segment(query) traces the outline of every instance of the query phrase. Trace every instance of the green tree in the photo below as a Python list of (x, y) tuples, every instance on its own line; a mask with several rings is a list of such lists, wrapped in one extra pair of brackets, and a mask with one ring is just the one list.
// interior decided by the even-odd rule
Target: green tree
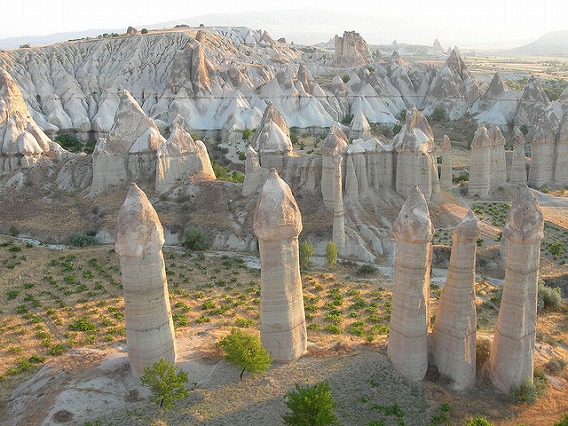
[(300, 243), (299, 248), (299, 260), (300, 268), (303, 270), (307, 269), (309, 265), (309, 260), (310, 256), (313, 254), (313, 247), (309, 241), (305, 240)]
[(477, 417), (468, 419), (464, 424), (466, 426), (493, 426), (493, 424), (488, 421), (485, 417), (481, 417)]
[(184, 398), (188, 396), (190, 392), (184, 387), (188, 380), (188, 372), (177, 371), (174, 364), (165, 359), (164, 358), (150, 366), (144, 368), (144, 373), (140, 378), (142, 386), (148, 387), (152, 393), (150, 400), (155, 403), (161, 408), (166, 410), (172, 408), (175, 400)]
[(337, 424), (337, 419), (334, 413), (335, 404), (333, 400), (329, 384), (325, 381), (311, 386), (301, 387), (297, 384), (295, 389), (287, 393), (285, 397), (285, 402), (291, 413), (281, 416), (286, 424), (292, 426), (324, 426)]
[(447, 113), (445, 109), (440, 107), (436, 108), (435, 108), (431, 116), (431, 119), (434, 121), (442, 121), (447, 120)]
[(253, 133), (251, 129), (247, 128), (244, 128), (242, 132), (242, 139), (250, 143)]
[(338, 248), (337, 244), (332, 241), (328, 241), (327, 245), (326, 246), (326, 254), (327, 266), (328, 268), (332, 268), (336, 264), (338, 257)]
[(257, 335), (247, 334), (238, 329), (233, 329), (230, 334), (224, 338), (219, 342), (219, 346), (225, 350), (225, 359), (230, 362), (242, 368), (240, 375), (242, 381), (243, 373), (247, 370), (252, 373), (261, 373), (266, 371), (270, 366), (272, 361), (268, 352), (262, 345), (260, 339)]
[(209, 245), (208, 239), (206, 233), (202, 229), (194, 227), (190, 227), (185, 229), (183, 235), (182, 246), (188, 249), (196, 251), (201, 251), (207, 249)]

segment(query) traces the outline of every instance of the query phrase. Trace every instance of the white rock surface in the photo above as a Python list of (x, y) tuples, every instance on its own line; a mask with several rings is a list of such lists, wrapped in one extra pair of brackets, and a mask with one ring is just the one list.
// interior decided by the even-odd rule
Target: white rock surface
[(471, 152), (470, 171), (468, 189), (469, 194), (473, 196), (476, 195), (482, 197), (486, 197), (489, 193), (491, 185), (491, 171), (493, 147), (492, 142), (487, 131), (486, 127), (480, 124), (475, 132), (471, 147)]
[(301, 278), (299, 267), (299, 255), (298, 236), (302, 229), (302, 217), (289, 186), (280, 178), (274, 169), (264, 184), (259, 197), (254, 219), (254, 231), (259, 240), (259, 247), (261, 262), (261, 294), (260, 317), (261, 341), (273, 360), (279, 362), (290, 362), (301, 356), (307, 350), (307, 338)]
[(411, 191), (396, 220), (393, 225), (392, 232), (396, 247), (395, 256), (395, 266), (389, 339), (388, 344), (388, 355), (394, 367), (404, 376), (410, 380), (417, 381), (424, 379), (428, 366), (428, 345), (427, 338), (429, 315), (431, 244), (434, 229), (430, 220), (428, 207), (424, 196), (416, 185)]
[(452, 245), (449, 268), (445, 284), (441, 294), (436, 313), (436, 318), (432, 332), (432, 341), (434, 362), (440, 373), (452, 379), (452, 387), (457, 390), (463, 390), (474, 385), (476, 378), (476, 329), (477, 325), (475, 301), (475, 279), (476, 243), (480, 233), (476, 218), (471, 211), (452, 233)]
[(144, 193), (133, 183), (130, 187), (126, 198), (118, 214), (115, 248), (120, 257), (125, 306), (126, 334), (129, 363), (134, 374), (138, 376), (143, 374), (144, 367), (151, 366), (162, 358), (175, 363), (176, 353), (175, 336), (172, 319), (162, 247), (164, 243), (163, 229), (157, 214)]
[(521, 186), (514, 195), (508, 219), (502, 234), (508, 243), (505, 263), (505, 276), (499, 313), (490, 356), (490, 373), (493, 384), (504, 393), (509, 393), (514, 386), (518, 386), (527, 381), (532, 382), (536, 333), (537, 301), (537, 286), (540, 261), (540, 243), (544, 235), (544, 223), (542, 213), (535, 197), (526, 186)]
[(514, 127), (513, 146), (513, 154), (509, 179), (510, 183), (514, 184), (527, 185), (526, 155), (525, 150), (526, 139), (518, 127)]
[(555, 160), (556, 136), (553, 125), (545, 111), (541, 111), (536, 121), (532, 125), (529, 135), (531, 150), (531, 165), (528, 180), (528, 185), (533, 188), (540, 188), (546, 185), (554, 184), (555, 176)]

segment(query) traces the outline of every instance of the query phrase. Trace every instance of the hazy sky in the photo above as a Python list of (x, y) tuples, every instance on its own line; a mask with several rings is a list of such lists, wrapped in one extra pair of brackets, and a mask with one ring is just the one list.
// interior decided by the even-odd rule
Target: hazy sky
[[(292, 0), (273, 2), (265, 0), (233, 0), (229, 1), (211, 0), (48, 0), (4, 0), (0, 14), (0, 39), (19, 36), (44, 35), (61, 32), (95, 29), (125, 29), (129, 24), (138, 27), (208, 14), (231, 13), (241, 13), (235, 19), (234, 25), (258, 27), (258, 21), (247, 22), (253, 11), (274, 11), (271, 17), (278, 18), (278, 10), (303, 8), (320, 9), (345, 15), (344, 22), (326, 22), (327, 26), (322, 32), (322, 42), (330, 28), (339, 33), (345, 30), (358, 30), (369, 43), (387, 43), (395, 39), (400, 42), (431, 44), (436, 36), (446, 46), (457, 44), (464, 47), (478, 47), (492, 42), (505, 47), (521, 42), (531, 41), (551, 30), (568, 30), (568, 2), (564, 0), (519, 1), (515, 2), (492, 0), (462, 1), (456, 0), (426, 1), (422, 0), (372, 1), (350, 0)], [(311, 29), (313, 18), (312, 13), (298, 13), (296, 19), (286, 15), (287, 21), (281, 22), (276, 30), (285, 34), (271, 34), (275, 37), (289, 36), (297, 29)], [(198, 23), (188, 22), (192, 26)]]

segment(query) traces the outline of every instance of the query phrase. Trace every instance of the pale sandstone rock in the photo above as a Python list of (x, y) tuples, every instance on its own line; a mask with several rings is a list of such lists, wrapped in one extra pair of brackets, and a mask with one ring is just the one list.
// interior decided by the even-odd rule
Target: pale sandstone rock
[(365, 65), (373, 61), (367, 44), (360, 34), (354, 31), (345, 31), (342, 37), (336, 35), (334, 39), (335, 50), (334, 61), (334, 66), (341, 67), (352, 67), (358, 65)]
[(432, 333), (433, 354), (434, 362), (440, 373), (451, 378), (453, 388), (457, 390), (463, 390), (474, 385), (476, 376), (476, 335), (475, 278), (476, 242), (479, 237), (479, 227), (476, 219), (471, 210), (466, 217), (458, 226), (452, 235), (452, 246), (447, 278), (439, 301)]
[(295, 155), (290, 137), (289, 130), (283, 117), (273, 104), (269, 103), (266, 108), (260, 125), (253, 135), (252, 146), (259, 153), (261, 167), (268, 169), (275, 168), (281, 173), (283, 170), (284, 157)]
[(555, 146), (556, 136), (553, 125), (545, 111), (542, 111), (538, 116), (536, 123), (534, 123), (529, 134), (529, 138), (531, 147), (531, 164), (528, 181), (528, 185), (533, 188), (540, 188), (546, 185), (554, 183), (555, 177), (554, 169), (555, 163)]
[(393, 140), (393, 146), (397, 154), (396, 177), (396, 191), (403, 196), (408, 196), (415, 186), (419, 187), (426, 198), (429, 200), (437, 185), (439, 189), (439, 182), (434, 154), (434, 138), (432, 130), (426, 118), (414, 107), (412, 111), (408, 116), (405, 124), (401, 130)]
[(513, 152), (510, 175), (509, 182), (514, 184), (527, 185), (527, 176), (525, 154), (525, 147), (526, 141), (523, 134), (518, 127), (514, 127), (513, 146)]
[(347, 149), (348, 143), (348, 139), (345, 133), (337, 126), (335, 125), (331, 127), (330, 132), (324, 141), (322, 148), (322, 164), (321, 187), (321, 191), (323, 198), (324, 205), (329, 208), (333, 208), (335, 202), (336, 186), (337, 182), (336, 177), (336, 163), (334, 162), (332, 157), (336, 154), (343, 155)]
[(371, 134), (371, 127), (369, 123), (362, 110), (363, 109), (358, 109), (355, 113), (352, 120), (350, 124), (349, 132), (349, 136), (353, 139), (366, 139), (370, 138)]
[(535, 76), (531, 76), (526, 86), (523, 90), (521, 97), (519, 101), (514, 121), (515, 125), (520, 126), (522, 125), (533, 126), (540, 113), (547, 108), (550, 102), (545, 92)]
[(299, 267), (299, 255), (298, 236), (302, 229), (302, 217), (289, 186), (280, 178), (274, 169), (261, 190), (254, 218), (254, 231), (259, 240), (259, 247), (261, 262), (261, 295), (260, 316), (261, 342), (270, 354), (272, 359), (278, 362), (290, 362), (301, 356), (307, 349), (307, 338), (301, 278)]
[(262, 168), (259, 162), (258, 155), (250, 144), (247, 149), (245, 163), (245, 179), (244, 177), (242, 196), (247, 197), (259, 191), (269, 174), (269, 170)]
[(201, 140), (194, 141), (191, 135), (184, 129), (183, 120), (179, 115), (178, 118), (174, 123), (172, 132), (166, 143), (158, 147), (156, 152), (157, 158), (155, 188), (157, 192), (162, 192), (168, 190), (180, 180), (208, 181), (216, 179), (209, 157), (206, 146)]
[(555, 180), (557, 185), (562, 186), (568, 186), (568, 113), (565, 112), (560, 123), (559, 130), (557, 137), (555, 160)]
[(335, 151), (331, 159), (335, 165), (336, 175), (335, 173), (336, 183), (334, 187), (335, 192), (334, 196), (333, 217), (333, 222), (332, 241), (337, 244), (339, 250), (342, 250), (345, 246), (345, 241), (346, 237), (345, 232), (345, 226), (342, 179), (342, 165), (343, 157)]
[(491, 183), (491, 174), (492, 152), (493, 151), (492, 142), (487, 131), (486, 127), (480, 124), (475, 132), (471, 147), (471, 154), (470, 171), (468, 189), (470, 195), (477, 195), (481, 197), (485, 197), (489, 194)]
[(451, 142), (448, 136), (444, 135), (441, 143), (440, 148), (442, 155), (442, 160), (440, 176), (440, 185), (441, 189), (446, 190), (451, 190), (453, 181), (452, 163), (451, 146)]
[(490, 373), (493, 384), (504, 393), (510, 392), (512, 388), (526, 381), (533, 382), (533, 362), (536, 332), (537, 302), (537, 287), (540, 259), (540, 243), (544, 235), (544, 223), (542, 213), (535, 197), (525, 185), (519, 188), (514, 195), (508, 219), (502, 234), (508, 243), (505, 263), (505, 276), (499, 313), (490, 356)]
[(388, 348), (388, 355), (393, 365), (402, 375), (411, 380), (422, 380), (426, 373), (428, 365), (428, 349), (427, 336), (429, 316), (428, 308), (429, 304), (430, 282), (431, 242), (434, 232), (425, 198), (416, 185), (411, 191), (397, 218), (393, 224), (392, 233), (396, 247), (395, 256), (394, 279)]
[(162, 358), (175, 363), (176, 355), (176, 346), (162, 248), (164, 242), (163, 229), (157, 214), (144, 193), (133, 183), (130, 187), (125, 201), (118, 214), (115, 248), (120, 258), (124, 298), (128, 357), (133, 373), (138, 376), (143, 374), (144, 367), (150, 366)]
[(502, 135), (501, 130), (495, 125), (493, 124), (488, 127), (488, 135), (492, 142), (491, 165), (491, 187), (494, 188), (504, 184), (507, 180), (505, 149), (506, 140)]

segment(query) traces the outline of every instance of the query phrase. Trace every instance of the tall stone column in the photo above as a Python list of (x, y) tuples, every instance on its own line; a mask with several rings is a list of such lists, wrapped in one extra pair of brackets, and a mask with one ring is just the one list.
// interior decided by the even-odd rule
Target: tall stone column
[(416, 185), (411, 191), (397, 218), (393, 224), (392, 235), (395, 241), (395, 262), (394, 283), (388, 347), (388, 356), (394, 366), (402, 375), (411, 380), (422, 380), (426, 373), (428, 365), (428, 351), (427, 336), (429, 316), (428, 312), (430, 281), (430, 270), (433, 229), (425, 197)]
[(144, 367), (149, 366), (163, 358), (175, 363), (176, 353), (175, 334), (172, 320), (162, 248), (164, 242), (163, 229), (157, 214), (144, 193), (133, 182), (118, 215), (115, 248), (120, 257), (125, 310), (127, 348), (129, 361), (134, 374), (138, 376), (142, 375)]
[(440, 177), (440, 185), (441, 189), (446, 190), (451, 190), (452, 186), (453, 173), (452, 170), (451, 142), (448, 136), (444, 135), (441, 143), (440, 148), (442, 155), (442, 161)]
[(434, 362), (440, 373), (452, 378), (452, 387), (457, 390), (463, 390), (475, 384), (476, 374), (476, 329), (477, 323), (475, 301), (475, 278), (476, 242), (479, 236), (479, 227), (476, 219), (471, 210), (451, 235), (453, 241), (447, 278), (439, 302), (432, 334), (433, 352)]
[(528, 185), (533, 188), (540, 188), (546, 185), (553, 184), (555, 180), (555, 174), (554, 170), (555, 166), (556, 144), (556, 137), (553, 124), (548, 117), (546, 111), (542, 111), (539, 115), (537, 120), (530, 133), (531, 159), (531, 164), (528, 181)]
[(565, 111), (559, 126), (559, 131), (557, 135), (557, 139), (555, 161), (555, 180), (557, 185), (564, 186), (568, 185), (568, 115)]
[(254, 218), (254, 231), (259, 240), (259, 245), (261, 264), (261, 293), (260, 316), (261, 340), (275, 362), (290, 362), (301, 356), (307, 349), (307, 338), (299, 262), (299, 253), (298, 236), (302, 229), (302, 220), (300, 211), (289, 187), (279, 176), (274, 168), (261, 190)]
[(535, 197), (526, 186), (519, 188), (514, 195), (508, 219), (503, 232), (507, 245), (503, 290), (499, 313), (490, 356), (490, 373), (493, 384), (504, 393), (510, 392), (513, 387), (521, 384), (526, 380), (533, 382), (533, 364), (536, 330), (537, 304), (537, 287), (540, 259), (540, 242), (544, 236), (542, 213)]
[(337, 153), (334, 153), (331, 158), (335, 166), (336, 173), (335, 180), (336, 178), (336, 183), (334, 187), (335, 192), (334, 196), (333, 217), (333, 232), (332, 239), (341, 251), (345, 246), (345, 224), (344, 209), (342, 183), (342, 164), (343, 156)]
[(471, 151), (470, 174), (469, 178), (468, 191), (470, 195), (477, 195), (481, 197), (485, 197), (489, 194), (491, 179), (492, 147), (492, 143), (490, 139), (486, 127), (480, 124), (474, 135), (471, 147)]
[(509, 180), (511, 184), (527, 185), (527, 177), (525, 155), (525, 146), (526, 142), (523, 134), (518, 127), (514, 127), (513, 146), (513, 152), (510, 176)]
[(506, 158), (505, 151), (506, 139), (503, 137), (500, 128), (493, 124), (489, 126), (488, 133), (492, 143), (491, 166), (491, 187), (496, 188), (506, 183), (507, 179)]

